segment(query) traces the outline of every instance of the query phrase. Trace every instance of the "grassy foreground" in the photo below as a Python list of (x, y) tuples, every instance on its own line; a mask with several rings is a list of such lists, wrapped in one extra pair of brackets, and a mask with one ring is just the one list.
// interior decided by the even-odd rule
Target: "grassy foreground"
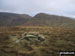
[[(36, 27), (32, 26), (30, 27), (26, 26), (28, 27), (21, 26), (19, 27), (0, 27), (0, 56), (59, 56), (58, 53), (60, 51), (74, 51), (75, 49), (75, 29), (64, 28), (58, 27)], [(12, 36), (15, 36), (15, 38), (21, 37), (19, 36), (21, 35), (25, 32), (38, 32), (43, 35), (46, 39), (47, 41), (44, 43), (36, 44), (36, 43), (32, 45), (30, 45), (26, 42), (24, 40), (20, 43), (16, 44), (13, 43), (9, 36), (11, 36), (13, 38)]]

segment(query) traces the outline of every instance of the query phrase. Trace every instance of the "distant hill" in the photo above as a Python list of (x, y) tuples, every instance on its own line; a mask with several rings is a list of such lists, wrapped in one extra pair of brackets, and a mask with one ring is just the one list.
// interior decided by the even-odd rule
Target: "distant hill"
[(62, 16), (51, 15), (43, 13), (40, 13), (34, 16), (32, 21), (25, 23), (28, 25), (30, 25), (37, 26), (35, 25), (40, 26), (47, 26), (60, 27), (75, 27), (75, 20), (74, 19)]
[(30, 18), (33, 18), (31, 16), (24, 14), (18, 14), (12, 13), (0, 12), (0, 26), (14, 26), (23, 25), (23, 24), (28, 22)]
[(21, 26), (19, 25), (28, 26), (46, 26), (59, 27), (75, 27), (75, 20), (74, 19), (62, 16), (51, 15), (43, 13), (40, 13), (36, 15), (33, 17), (30, 16), (26, 14), (18, 14), (12, 13), (0, 12), (0, 26)]

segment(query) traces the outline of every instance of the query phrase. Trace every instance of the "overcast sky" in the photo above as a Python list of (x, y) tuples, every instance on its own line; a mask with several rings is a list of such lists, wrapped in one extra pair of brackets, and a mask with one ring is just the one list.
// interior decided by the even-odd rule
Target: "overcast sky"
[(32, 16), (33, 16), (38, 13), (44, 13), (53, 14), (65, 16), (71, 17), (75, 17), (75, 0), (0, 0), (0, 12), (11, 12), (15, 13), (28, 14)]

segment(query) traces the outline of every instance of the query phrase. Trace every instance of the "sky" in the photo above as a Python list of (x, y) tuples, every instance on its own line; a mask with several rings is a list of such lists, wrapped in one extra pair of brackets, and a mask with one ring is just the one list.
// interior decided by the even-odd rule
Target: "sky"
[(17, 13), (24, 14), (28, 14), (32, 16), (36, 15), (38, 13), (46, 13), (56, 15), (65, 16), (75, 18), (75, 6), (74, 8), (75, 4), (75, 0), (0, 0), (0, 12), (6, 12)]

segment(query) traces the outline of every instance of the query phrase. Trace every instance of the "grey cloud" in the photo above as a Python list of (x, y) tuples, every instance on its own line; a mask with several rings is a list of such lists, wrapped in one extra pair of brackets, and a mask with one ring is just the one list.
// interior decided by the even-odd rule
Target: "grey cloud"
[(51, 14), (62, 15), (66, 16), (73, 15), (69, 17), (73, 17), (75, 15), (74, 11), (75, 13), (75, 7), (74, 9), (75, 3), (75, 1), (73, 0), (0, 0), (0, 11), (6, 11), (18, 13), (23, 13), (31, 15), (36, 15), (34, 14), (42, 12)]

